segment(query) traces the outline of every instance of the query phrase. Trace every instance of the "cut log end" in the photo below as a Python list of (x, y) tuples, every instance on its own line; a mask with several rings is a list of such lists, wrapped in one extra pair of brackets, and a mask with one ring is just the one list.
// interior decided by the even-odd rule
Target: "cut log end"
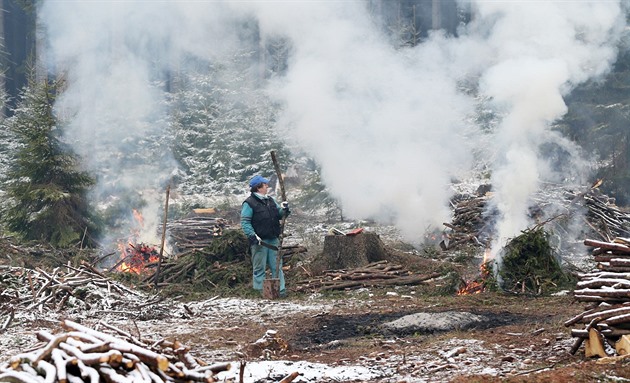
[(602, 358), (608, 356), (605, 351), (604, 346), (604, 341), (603, 337), (600, 332), (593, 328), (590, 328), (588, 332), (589, 336), (585, 343), (585, 355), (587, 358), (594, 357), (598, 357)]
[(615, 349), (618, 355), (629, 355), (630, 353), (630, 336), (628, 335), (623, 335), (615, 344)]

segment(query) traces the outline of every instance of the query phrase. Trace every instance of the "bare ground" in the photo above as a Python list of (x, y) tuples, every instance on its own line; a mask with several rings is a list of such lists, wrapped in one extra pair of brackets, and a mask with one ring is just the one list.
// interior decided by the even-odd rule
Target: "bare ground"
[[(630, 378), (630, 364), (627, 360), (608, 365), (600, 365), (594, 360), (587, 360), (580, 350), (575, 356), (568, 353), (573, 341), (563, 322), (581, 310), (567, 297), (523, 298), (487, 293), (453, 297), (427, 296), (417, 289), (402, 288), (397, 290), (374, 289), (346, 294), (334, 298), (308, 297), (278, 301), (221, 298), (187, 304), (194, 314), (185, 319), (170, 315), (160, 319), (143, 320), (110, 313), (99, 318), (69, 318), (93, 326), (101, 319), (144, 339), (176, 338), (189, 347), (192, 355), (207, 362), (252, 362), (262, 360), (305, 361), (333, 366), (364, 366), (378, 370), (377, 376), (364, 381), (395, 382), (542, 382), (587, 382), (624, 381)], [(392, 335), (382, 330), (380, 324), (410, 313), (450, 311), (463, 311), (492, 317), (493, 321), (477, 328), (444, 332)], [(53, 332), (60, 330), (56, 320), (40, 320), (23, 327), (15, 325), (2, 335), (2, 362), (35, 344), (34, 330), (46, 328)], [(259, 346), (255, 343), (269, 330), (277, 330), (278, 341)], [(173, 314), (184, 315), (173, 306)]]
[[(574, 356), (568, 352), (574, 342), (564, 322), (584, 310), (570, 295), (537, 297), (518, 296), (495, 292), (466, 295), (439, 294), (440, 280), (414, 286), (367, 288), (331, 293), (295, 293), (290, 283), (300, 277), (296, 267), (289, 279), (289, 298), (272, 301), (250, 296), (231, 297), (225, 294), (185, 302), (175, 299), (168, 299), (141, 312), (114, 310), (84, 313), (42, 312), (29, 313), (28, 320), (17, 318), (0, 336), (0, 362), (35, 345), (35, 332), (41, 329), (60, 331), (59, 320), (66, 318), (94, 327), (102, 320), (143, 339), (176, 339), (188, 346), (195, 357), (208, 363), (231, 362), (237, 372), (240, 362), (250, 366), (261, 361), (276, 361), (300, 371), (300, 360), (348, 370), (358, 365), (370, 373), (345, 379), (327, 378), (326, 369), (318, 371), (319, 378), (300, 377), (294, 381), (436, 382), (630, 382), (630, 361), (626, 359), (610, 364), (599, 364), (597, 360), (584, 358), (582, 347)], [(429, 332), (393, 333), (383, 328), (382, 324), (410, 314), (442, 312), (453, 311), (482, 315), (491, 319), (471, 328)], [(449, 267), (474, 277), (479, 262), (470, 262), (464, 266), (460, 263), (414, 255), (415, 264), (410, 265), (408, 256), (395, 259), (419, 270), (434, 271)], [(244, 378), (245, 382), (277, 382), (281, 377), (270, 372), (266, 378), (251, 380)], [(273, 342), (259, 343), (268, 330), (274, 330), (276, 335)]]

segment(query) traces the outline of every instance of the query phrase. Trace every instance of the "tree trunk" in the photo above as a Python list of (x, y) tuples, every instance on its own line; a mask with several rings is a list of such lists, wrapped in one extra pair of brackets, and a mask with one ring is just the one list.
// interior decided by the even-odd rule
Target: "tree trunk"
[(323, 252), (320, 257), (316, 262), (322, 270), (352, 269), (365, 266), (371, 263), (387, 259), (388, 255), (379, 236), (374, 233), (364, 232), (354, 236), (338, 235), (327, 235), (325, 238)]

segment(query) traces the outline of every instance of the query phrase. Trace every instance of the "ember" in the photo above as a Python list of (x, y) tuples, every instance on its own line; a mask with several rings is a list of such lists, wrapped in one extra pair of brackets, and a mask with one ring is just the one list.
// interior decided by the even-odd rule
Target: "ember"
[(486, 249), (483, 260), (482, 264), (480, 266), (480, 275), (475, 279), (471, 281), (465, 282), (464, 286), (457, 291), (457, 295), (461, 295), (478, 294), (484, 291), (486, 287), (488, 280), (491, 275), (491, 260), (489, 260), (490, 253), (490, 249)]
[(148, 245), (144, 243), (135, 243), (140, 238), (141, 232), (144, 226), (144, 219), (141, 213), (137, 210), (133, 208), (132, 213), (135, 222), (135, 226), (131, 229), (131, 233), (127, 241), (119, 241), (117, 245), (120, 255), (118, 263), (111, 268), (110, 271), (114, 270), (139, 274), (143, 272), (148, 264), (159, 261), (159, 253), (155, 246)]
[(121, 260), (115, 269), (122, 272), (131, 272), (137, 274), (141, 274), (145, 269), (148, 264), (156, 262), (159, 260), (159, 253), (154, 245), (152, 246), (142, 243), (134, 245), (130, 243), (126, 246), (119, 244), (119, 249), (121, 253)]
[(478, 294), (484, 291), (485, 287), (484, 282), (483, 280), (474, 280), (466, 283), (465, 286), (458, 290), (457, 295), (461, 295)]

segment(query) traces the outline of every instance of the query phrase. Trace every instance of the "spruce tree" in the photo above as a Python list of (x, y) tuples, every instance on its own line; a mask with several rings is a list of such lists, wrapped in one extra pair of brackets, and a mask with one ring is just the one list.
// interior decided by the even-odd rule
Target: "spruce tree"
[[(247, 180), (257, 172), (269, 177), (274, 173), (269, 153), (272, 149), (278, 150), (282, 158), (285, 150), (280, 139), (273, 131), (275, 120), (275, 106), (269, 98), (261, 89), (257, 89), (248, 68), (251, 59), (247, 54), (237, 55), (230, 60), (198, 69), (199, 72), (180, 72), (178, 79), (179, 90), (172, 95), (169, 106), (173, 111), (171, 124), (174, 138), (173, 154), (187, 176), (179, 189), (189, 194), (212, 192), (225, 195), (242, 192)], [(286, 160), (283, 165), (288, 166)]]
[(63, 82), (58, 80), (36, 82), (32, 79), (20, 96), (12, 117), (5, 121), (5, 129), (9, 129), (18, 143), (11, 160), (10, 167), (4, 180), (7, 199), (2, 217), (8, 229), (20, 235), (26, 240), (40, 240), (48, 242), (54, 246), (64, 247), (82, 242), (85, 245), (91, 245), (91, 239), (95, 233), (96, 225), (91, 218), (87, 195), (90, 186), (94, 184), (94, 179), (87, 173), (79, 169), (78, 160), (61, 139), (62, 129), (53, 109), (55, 98), (60, 90)]

